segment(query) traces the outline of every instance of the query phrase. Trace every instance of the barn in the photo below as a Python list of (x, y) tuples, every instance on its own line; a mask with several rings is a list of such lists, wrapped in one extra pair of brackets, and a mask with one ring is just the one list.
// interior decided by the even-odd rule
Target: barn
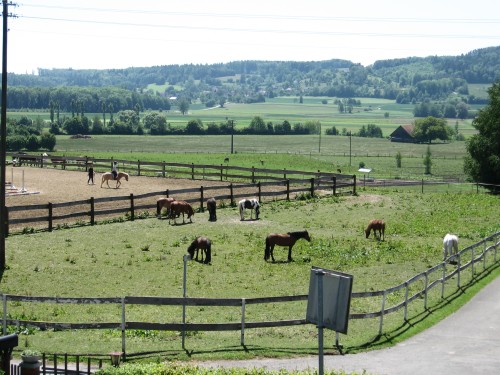
[(390, 136), (390, 140), (394, 142), (409, 142), (413, 143), (417, 141), (415, 139), (412, 135), (415, 127), (414, 125), (400, 125)]

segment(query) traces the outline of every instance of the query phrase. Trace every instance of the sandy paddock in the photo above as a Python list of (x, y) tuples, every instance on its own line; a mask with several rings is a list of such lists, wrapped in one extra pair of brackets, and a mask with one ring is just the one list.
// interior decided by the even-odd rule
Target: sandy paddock
[[(26, 194), (6, 196), (6, 207), (16, 206), (45, 205), (49, 203), (60, 203), (87, 200), (91, 198), (130, 196), (132, 194), (136, 196), (147, 193), (158, 192), (158, 194), (147, 198), (134, 200), (134, 205), (139, 207), (143, 205), (155, 205), (158, 198), (165, 197), (166, 189), (173, 190), (224, 185), (228, 186), (229, 182), (152, 177), (131, 175), (128, 182), (123, 179), (121, 186), (117, 189), (115, 181), (109, 181), (110, 189), (105, 183), (101, 189), (101, 173), (97, 173), (94, 179), (95, 185), (87, 184), (88, 174), (84, 171), (73, 171), (50, 168), (18, 167), (17, 168), (9, 167), (6, 172), (6, 180), (12, 183), (19, 190), (24, 187)], [(111, 209), (130, 206), (130, 199), (110, 202), (95, 204), (95, 210)], [(55, 209), (53, 215), (64, 215), (73, 212), (89, 211), (90, 206), (84, 205), (79, 205)], [(44, 216), (48, 214), (45, 208), (40, 210), (13, 212), (9, 214), (9, 219), (27, 217), (28, 215), (37, 216)], [(220, 195), (229, 194), (229, 189), (206, 191), (205, 200), (212, 195)], [(38, 225), (28, 224), (11, 226), (13, 230), (20, 227), (46, 227), (47, 223), (43, 222)], [(186, 199), (190, 197), (200, 197), (200, 193), (173, 195), (178, 199)], [(88, 215), (82, 215), (80, 220), (89, 221)], [(62, 224), (65, 220), (56, 221), (53, 225)], [(69, 221), (76, 222), (80, 218), (75, 218)], [(255, 196), (254, 192), (249, 191), (250, 196)], [(138, 209), (136, 214), (140, 213), (144, 209)], [(192, 204), (196, 209), (200, 204)], [(103, 220), (102, 215), (95, 220)], [(114, 214), (108, 216), (123, 216)], [(23, 170), (24, 172), (24, 185), (23, 182)], [(147, 211), (153, 212), (154, 208)]]
[[(95, 185), (87, 184), (88, 176), (86, 171), (64, 170), (54, 168), (18, 167), (8, 167), (6, 173), (6, 180), (13, 183), (16, 188), (21, 189), (23, 185), (28, 194), (6, 196), (6, 207), (19, 206), (44, 205), (44, 208), (28, 211), (9, 212), (9, 219), (25, 218), (29, 216), (36, 217), (48, 216), (46, 205), (50, 203), (61, 203), (105, 197), (117, 197), (134, 195), (134, 204), (137, 209), (135, 214), (139, 214), (146, 209), (140, 209), (141, 205), (156, 205), (156, 200), (166, 196), (164, 192), (173, 190), (217, 186), (224, 185), (223, 189), (204, 191), (204, 202), (211, 196), (229, 195), (229, 181), (194, 180), (157, 177), (137, 176), (131, 175), (128, 181), (123, 180), (120, 188), (115, 188), (116, 182), (111, 180), (109, 189), (105, 182), (101, 189), (101, 173), (97, 173), (94, 179)], [(57, 216), (70, 214), (76, 212), (86, 212), (80, 217), (53, 221), (54, 226), (65, 223), (74, 223), (80, 220), (87, 222), (90, 220), (88, 215), (90, 204), (81, 204), (62, 208), (54, 208), (53, 215)], [(130, 199), (95, 204), (96, 211), (130, 207)], [(45, 228), (49, 225), (45, 220), (38, 224), (28, 223), (11, 225), (12, 232), (26, 227)], [(177, 199), (184, 199), (200, 197), (200, 192), (195, 193), (169, 194)], [(135, 198), (139, 195), (153, 192), (159, 192), (153, 196), (142, 199)], [(245, 189), (249, 197), (255, 197), (257, 192), (254, 188)], [(266, 190), (284, 189), (281, 187), (271, 187)], [(111, 214), (105, 216), (124, 216), (120, 214)], [(201, 205), (194, 202), (193, 207), (197, 208)], [(156, 209), (150, 208), (146, 210), (153, 213)], [(102, 220), (106, 217), (100, 216), (95, 220)], [(237, 190), (234, 194), (241, 194), (242, 190)]]

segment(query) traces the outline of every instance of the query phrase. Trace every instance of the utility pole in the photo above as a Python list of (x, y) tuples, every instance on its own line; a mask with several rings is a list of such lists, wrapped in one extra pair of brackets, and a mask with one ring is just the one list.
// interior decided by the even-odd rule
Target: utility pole
[(349, 131), (349, 166), (353, 165), (351, 163), (352, 147), (352, 133), (353, 132)]
[(319, 141), (318, 152), (320, 155), (321, 151), (321, 134), (322, 136), (321, 132), (322, 134), (321, 122), (319, 125)]
[(231, 125), (231, 154), (233, 154), (233, 149), (234, 151), (233, 145), (234, 145), (233, 141), (234, 135), (234, 120), (230, 119), (232, 120), (229, 120), (229, 122)]
[(1, 92), (2, 96), (1, 101), (1, 113), (0, 136), (0, 190), (0, 271), (4, 270), (6, 265), (5, 258), (6, 258), (5, 243), (5, 239), (7, 234), (6, 225), (6, 213), (7, 215), (5, 195), (6, 193), (5, 187), (6, 181), (6, 138), (7, 106), (7, 37), (8, 29), (7, 20), (10, 15), (8, 11), (8, 5), (15, 5), (11, 2), (6, 0), (2, 0), (3, 39), (2, 54), (2, 85)]

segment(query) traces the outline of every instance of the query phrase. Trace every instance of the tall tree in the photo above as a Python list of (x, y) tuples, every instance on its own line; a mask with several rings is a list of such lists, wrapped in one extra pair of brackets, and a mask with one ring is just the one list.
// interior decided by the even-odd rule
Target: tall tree
[(488, 90), (489, 100), (489, 104), (478, 112), (478, 116), (474, 119), (472, 124), (478, 132), (469, 139), (466, 144), (466, 150), (468, 154), (465, 159), (464, 166), (464, 171), (473, 181), (494, 184), (500, 184), (500, 81), (498, 81)]
[(431, 143), (431, 141), (436, 139), (445, 140), (449, 139), (450, 128), (449, 130), (446, 120), (430, 116), (423, 119), (418, 119), (414, 121), (415, 129), (414, 127), (413, 135), (416, 140), (420, 142), (426, 142)]

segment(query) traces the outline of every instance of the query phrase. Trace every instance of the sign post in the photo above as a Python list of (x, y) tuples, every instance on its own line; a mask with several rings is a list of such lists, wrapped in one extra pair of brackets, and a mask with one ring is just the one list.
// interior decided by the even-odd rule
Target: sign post
[(353, 276), (336, 271), (329, 270), (317, 267), (312, 267), (310, 275), (310, 280), (308, 300), (306, 316), (306, 321), (317, 325), (318, 333), (319, 375), (324, 374), (324, 355), (323, 328), (328, 328), (338, 332), (346, 334), (347, 332), (352, 288)]

